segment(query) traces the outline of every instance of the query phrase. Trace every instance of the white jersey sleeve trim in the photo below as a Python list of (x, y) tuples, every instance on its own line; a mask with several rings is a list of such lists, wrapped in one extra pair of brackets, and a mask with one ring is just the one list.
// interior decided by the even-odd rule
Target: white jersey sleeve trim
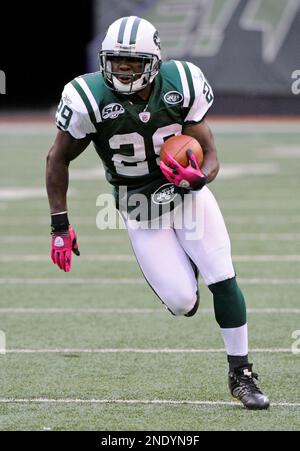
[(102, 122), (102, 120), (99, 108), (93, 95), (90, 89), (85, 81), (82, 77), (78, 77), (75, 79), (84, 91), (88, 98), (92, 106), (97, 122)]
[(188, 82), (184, 68), (181, 62), (176, 60), (174, 61), (177, 67), (180, 77), (182, 85), (183, 90), (184, 100), (183, 107), (188, 107), (190, 100), (190, 91), (189, 87)]
[(213, 101), (213, 92), (211, 87), (205, 78), (202, 72), (198, 67), (191, 63), (187, 62), (187, 65), (190, 71), (192, 79), (194, 89), (195, 93), (195, 98), (193, 103), (185, 119), (185, 122), (198, 122), (202, 120), (205, 115), (212, 105)]
[(78, 113), (85, 114), (86, 110), (85, 104), (84, 103), (81, 97), (77, 91), (71, 83), (68, 83), (64, 88), (63, 95), (62, 93), (62, 98), (64, 101), (65, 99), (67, 104), (71, 107), (73, 111), (77, 111)]

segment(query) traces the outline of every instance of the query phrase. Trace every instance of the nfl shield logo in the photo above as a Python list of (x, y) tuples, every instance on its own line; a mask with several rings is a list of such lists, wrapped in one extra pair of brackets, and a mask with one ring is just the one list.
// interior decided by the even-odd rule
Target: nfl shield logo
[(141, 112), (140, 114), (139, 112), (139, 116), (140, 120), (144, 123), (147, 123), (149, 120), (151, 115), (150, 112)]

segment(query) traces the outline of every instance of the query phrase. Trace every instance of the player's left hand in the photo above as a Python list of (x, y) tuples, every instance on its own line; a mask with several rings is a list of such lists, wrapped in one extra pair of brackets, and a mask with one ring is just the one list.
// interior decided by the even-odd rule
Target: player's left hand
[(52, 232), (51, 247), (51, 258), (54, 264), (56, 264), (62, 271), (69, 272), (71, 268), (72, 256), (73, 251), (78, 257), (80, 254), (78, 247), (76, 234), (72, 227), (69, 225), (68, 229), (63, 231), (56, 232)]
[(166, 158), (167, 166), (162, 160), (160, 163), (160, 167), (163, 173), (168, 180), (175, 185), (180, 187), (189, 189), (194, 190), (200, 190), (205, 185), (207, 181), (207, 177), (203, 174), (200, 168), (196, 157), (191, 150), (187, 150), (187, 154), (189, 161), (189, 165), (186, 167), (181, 166), (171, 155), (167, 154)]

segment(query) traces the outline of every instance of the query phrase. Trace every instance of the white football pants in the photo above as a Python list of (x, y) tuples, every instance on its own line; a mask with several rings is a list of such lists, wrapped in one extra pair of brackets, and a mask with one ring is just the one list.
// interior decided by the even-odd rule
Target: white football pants
[(199, 191), (193, 191), (185, 197), (183, 208), (177, 207), (171, 219), (168, 218), (164, 226), (158, 229), (152, 228), (142, 229), (137, 222), (129, 219), (125, 221), (135, 255), (145, 278), (161, 300), (174, 315), (184, 315), (191, 311), (197, 302), (197, 282), (191, 261), (195, 264), (203, 278), (206, 285), (208, 285), (234, 277), (235, 273), (232, 262), (230, 241), (222, 214), (214, 197), (209, 188), (205, 187)]

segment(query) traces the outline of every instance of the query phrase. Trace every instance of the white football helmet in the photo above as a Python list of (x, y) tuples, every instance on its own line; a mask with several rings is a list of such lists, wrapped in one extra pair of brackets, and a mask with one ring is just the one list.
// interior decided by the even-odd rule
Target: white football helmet
[[(112, 23), (108, 29), (102, 44), (102, 48), (99, 54), (100, 70), (104, 78), (106, 85), (111, 89), (124, 94), (132, 94), (143, 89), (152, 82), (159, 71), (161, 63), (160, 40), (158, 33), (154, 26), (146, 20), (135, 16), (121, 18)], [(129, 83), (123, 83), (117, 78), (125, 73), (112, 72), (112, 59), (117, 57), (136, 58), (140, 59), (142, 64), (142, 71), (139, 73), (135, 73), (128, 75), (131, 79)]]

